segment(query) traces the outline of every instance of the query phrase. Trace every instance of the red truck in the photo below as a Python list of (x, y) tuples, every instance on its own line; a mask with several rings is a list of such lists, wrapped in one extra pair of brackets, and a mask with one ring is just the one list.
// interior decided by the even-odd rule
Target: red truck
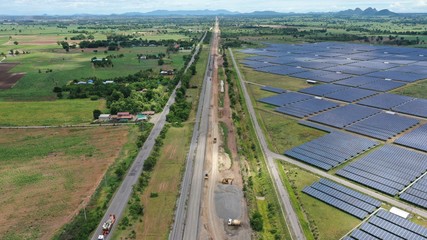
[(98, 236), (98, 240), (103, 240), (105, 236), (109, 234), (115, 222), (116, 218), (114, 214), (110, 214), (110, 216), (109, 218), (102, 226), (103, 235), (100, 235)]

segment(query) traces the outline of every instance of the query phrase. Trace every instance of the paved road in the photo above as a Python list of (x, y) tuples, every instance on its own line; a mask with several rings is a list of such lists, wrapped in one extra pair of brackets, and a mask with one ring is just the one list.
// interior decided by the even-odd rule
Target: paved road
[[(246, 101), (247, 105), (250, 110), (250, 114), (252, 119), (255, 126), (256, 132), (263, 148), (267, 156), (273, 159), (278, 159), (292, 164), (325, 178), (327, 178), (341, 184), (366, 194), (379, 200), (385, 202), (402, 209), (416, 214), (421, 216), (427, 219), (427, 211), (424, 210), (403, 202), (398, 201), (394, 198), (380, 194), (374, 191), (364, 187), (355, 184), (351, 182), (333, 175), (311, 166), (295, 160), (283, 155), (275, 153), (269, 150), (267, 144), (264, 134), (258, 123), (252, 103), (247, 92), (246, 87), (243, 87)], [(231, 51), (230, 49), (230, 53), (232, 57), (233, 63), (237, 66)], [(238, 74), (242, 82), (242, 77), (238, 69), (237, 70)], [(244, 84), (241, 85), (245, 86)]]
[(274, 161), (274, 159), (271, 155), (266, 142), (265, 138), (261, 129), (258, 123), (254, 109), (246, 87), (245, 82), (241, 74), (231, 49), (229, 49), (230, 54), (232, 61), (234, 65), (239, 78), (240, 84), (243, 90), (244, 95), (248, 110), (259, 141), (261, 145), (264, 156), (267, 164), (267, 168), (273, 181), (276, 192), (280, 196), (281, 209), (293, 239), (306, 239), (298, 218), (293, 208), (290, 200), (289, 195), (280, 178), (278, 171), (277, 166)]
[[(169, 236), (169, 239), (178, 240), (183, 239), (184, 233), (187, 210), (186, 206), (188, 199), (193, 174), (194, 160), (196, 157), (196, 150), (201, 133), (201, 127), (200, 123), (202, 120), (202, 112), (205, 116), (207, 114), (203, 111), (205, 107), (205, 103), (207, 98), (205, 95), (208, 88), (210, 93), (210, 86), (206, 86), (211, 82), (208, 79), (212, 73), (208, 70), (212, 65), (211, 60), (211, 56), (209, 55), (205, 74), (199, 99), (199, 104), (197, 108), (196, 119), (193, 130), (193, 135), (191, 139), (190, 148), (187, 157), (185, 170), (181, 186), (181, 192), (177, 204), (175, 212), (175, 218), (172, 230)], [(199, 181), (203, 181), (203, 173), (199, 173)], [(202, 170), (198, 169), (196, 172)], [(200, 161), (204, 160), (204, 156), (202, 160)]]
[[(131, 167), (118, 190), (111, 201), (109, 206), (106, 212), (94, 233), (91, 239), (93, 240), (97, 240), (98, 236), (102, 234), (102, 226), (104, 222), (108, 220), (110, 214), (116, 214), (116, 222), (120, 220), (123, 213), (131, 195), (133, 186), (137, 181), (142, 171), (143, 164), (150, 154), (154, 146), (155, 140), (163, 128), (165, 124), (166, 120), (166, 116), (169, 112), (169, 108), (175, 101), (176, 90), (181, 86), (181, 82), (179, 82), (176, 87), (173, 91), (166, 105), (161, 114), (159, 119), (153, 128), (144, 144), (141, 148), (138, 154)], [(111, 232), (105, 239), (110, 239), (118, 225), (118, 222), (115, 223)], [(197, 53), (200, 47), (198, 46), (191, 60), (187, 66), (186, 71), (194, 60), (194, 57)]]
[[(177, 238), (180, 239), (198, 239), (200, 222), (199, 217), (200, 219), (201, 196), (203, 192), (203, 186), (204, 180), (203, 171), (205, 159), (207, 139), (208, 138), (209, 118), (210, 102), (211, 98), (213, 63), (214, 63), (212, 51), (210, 51), (208, 59), (208, 64), (204, 79), (205, 91), (200, 95), (203, 95), (202, 110), (199, 127), (199, 137), (197, 142), (192, 144), (197, 144), (196, 154), (194, 160), (194, 167), (189, 196), (187, 208), (187, 212), (185, 222), (183, 238)], [(212, 39), (216, 39), (216, 33), (213, 31)], [(213, 49), (213, 43), (210, 48)]]

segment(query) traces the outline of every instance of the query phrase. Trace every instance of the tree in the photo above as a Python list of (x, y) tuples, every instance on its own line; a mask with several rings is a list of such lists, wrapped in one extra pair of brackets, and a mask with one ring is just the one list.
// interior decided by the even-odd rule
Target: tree
[(261, 214), (257, 211), (253, 213), (250, 219), (250, 224), (253, 230), (259, 232), (263, 230), (263, 219)]
[(160, 66), (164, 64), (164, 60), (163, 59), (159, 59), (158, 62), (159, 67)]
[(97, 109), (96, 108), (93, 112), (93, 118), (95, 119), (99, 119), (99, 117), (102, 113), (101, 110)]
[(14, 41), (14, 44), (16, 45), (20, 44), (16, 41)]

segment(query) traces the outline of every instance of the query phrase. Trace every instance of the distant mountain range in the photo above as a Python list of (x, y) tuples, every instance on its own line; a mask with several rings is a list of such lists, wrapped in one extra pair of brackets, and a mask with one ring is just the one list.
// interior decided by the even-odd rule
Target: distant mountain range
[(337, 12), (336, 15), (345, 16), (397, 16), (398, 14), (387, 9), (384, 9), (379, 11), (376, 9), (370, 7), (364, 10), (363, 10), (359, 8), (354, 9), (350, 9), (343, 11)]

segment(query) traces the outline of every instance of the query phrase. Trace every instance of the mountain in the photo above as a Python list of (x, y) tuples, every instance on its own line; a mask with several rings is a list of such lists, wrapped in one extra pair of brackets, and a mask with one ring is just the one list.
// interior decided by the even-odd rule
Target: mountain
[(202, 16), (223, 15), (232, 15), (241, 14), (238, 12), (233, 12), (226, 10), (180, 10), (176, 11), (162, 10), (157, 10), (153, 11), (144, 13), (136, 12), (131, 12), (120, 14), (118, 15), (125, 16), (130, 16), (128, 17), (135, 16)]
[(385, 9), (378, 11), (377, 9), (369, 7), (364, 10), (361, 10), (360, 8), (344, 10), (344, 11), (337, 12), (336, 15), (345, 16), (394, 16), (399, 15), (387, 9)]

